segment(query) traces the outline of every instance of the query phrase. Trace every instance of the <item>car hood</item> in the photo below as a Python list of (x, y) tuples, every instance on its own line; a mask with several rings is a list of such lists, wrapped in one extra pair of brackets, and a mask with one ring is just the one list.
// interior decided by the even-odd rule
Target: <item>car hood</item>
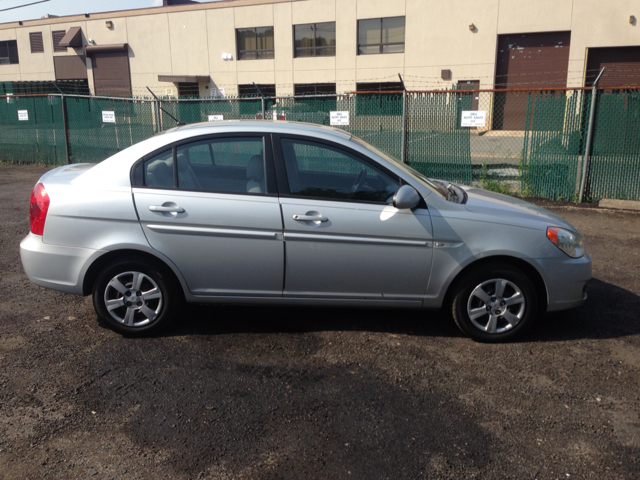
[(467, 202), (464, 206), (470, 212), (490, 216), (495, 223), (517, 224), (524, 223), (530, 225), (533, 223), (542, 223), (548, 226), (558, 226), (567, 228), (573, 231), (577, 231), (572, 225), (561, 217), (543, 208), (517, 198), (493, 192), (480, 189), (467, 187), (465, 190), (468, 196)]

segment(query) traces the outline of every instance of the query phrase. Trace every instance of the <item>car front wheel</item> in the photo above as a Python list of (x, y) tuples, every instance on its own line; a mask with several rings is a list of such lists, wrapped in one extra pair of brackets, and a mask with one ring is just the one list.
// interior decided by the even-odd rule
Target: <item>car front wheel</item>
[(538, 309), (538, 296), (534, 285), (520, 270), (507, 266), (498, 266), (491, 268), (477, 269), (455, 284), (451, 311), (456, 324), (462, 331), (477, 341), (493, 343), (512, 340), (528, 328), (537, 315)]
[(98, 277), (93, 287), (93, 302), (95, 310), (102, 321), (115, 331), (125, 335), (136, 336), (148, 335), (156, 333), (167, 325), (175, 316), (180, 304), (180, 297), (178, 287), (169, 274), (151, 263), (137, 260), (122, 260), (105, 268)]

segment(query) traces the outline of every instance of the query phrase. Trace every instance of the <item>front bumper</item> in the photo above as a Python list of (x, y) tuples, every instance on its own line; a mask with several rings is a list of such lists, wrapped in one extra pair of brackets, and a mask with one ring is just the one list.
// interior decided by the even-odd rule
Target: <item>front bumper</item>
[(20, 245), (20, 254), (23, 267), (28, 278), (37, 285), (71, 294), (82, 295), (84, 275), (94, 259), (105, 253), (104, 251), (83, 248), (52, 245), (43, 243), (41, 236), (30, 233), (22, 241)]
[(567, 256), (562, 262), (557, 259), (547, 259), (537, 260), (542, 270), (545, 274), (545, 282), (547, 287), (548, 301), (547, 311), (557, 311), (575, 308), (580, 306), (585, 302), (587, 297), (585, 287), (592, 277), (592, 272), (591, 259), (586, 253), (583, 257), (576, 259), (571, 258)]

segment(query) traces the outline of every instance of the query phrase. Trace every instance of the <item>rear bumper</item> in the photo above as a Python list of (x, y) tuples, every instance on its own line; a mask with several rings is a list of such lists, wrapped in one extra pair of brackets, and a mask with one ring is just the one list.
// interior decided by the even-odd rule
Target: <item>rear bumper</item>
[(576, 259), (568, 257), (563, 261), (558, 261), (557, 259), (541, 260), (537, 260), (546, 276), (545, 281), (547, 286), (548, 302), (547, 311), (551, 312), (570, 309), (581, 306), (585, 302), (587, 297), (585, 287), (592, 277), (592, 272), (591, 259), (586, 253), (583, 257)]
[(44, 244), (41, 236), (30, 233), (22, 241), (20, 245), (21, 260), (27, 277), (34, 283), (40, 286), (72, 294), (83, 295), (82, 285), (86, 271), (94, 259), (105, 253), (99, 250)]

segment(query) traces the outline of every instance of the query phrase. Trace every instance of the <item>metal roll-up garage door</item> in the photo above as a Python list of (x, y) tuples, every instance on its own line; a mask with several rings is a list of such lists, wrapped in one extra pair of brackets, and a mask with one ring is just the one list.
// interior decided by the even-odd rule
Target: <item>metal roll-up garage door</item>
[(91, 53), (95, 93), (97, 95), (109, 95), (129, 97), (132, 93), (128, 53), (127, 51), (95, 51)]
[(599, 87), (636, 86), (640, 85), (640, 46), (629, 46), (627, 47), (609, 47), (589, 48), (588, 52), (587, 69), (585, 77), (585, 86), (592, 86), (602, 67), (606, 68), (599, 82)]
[[(542, 32), (538, 33), (499, 35), (498, 42), (495, 87), (499, 89), (509, 89), (566, 87), (567, 81), (571, 32)], [(529, 92), (497, 92), (494, 98), (493, 128), (497, 130), (525, 130)]]

